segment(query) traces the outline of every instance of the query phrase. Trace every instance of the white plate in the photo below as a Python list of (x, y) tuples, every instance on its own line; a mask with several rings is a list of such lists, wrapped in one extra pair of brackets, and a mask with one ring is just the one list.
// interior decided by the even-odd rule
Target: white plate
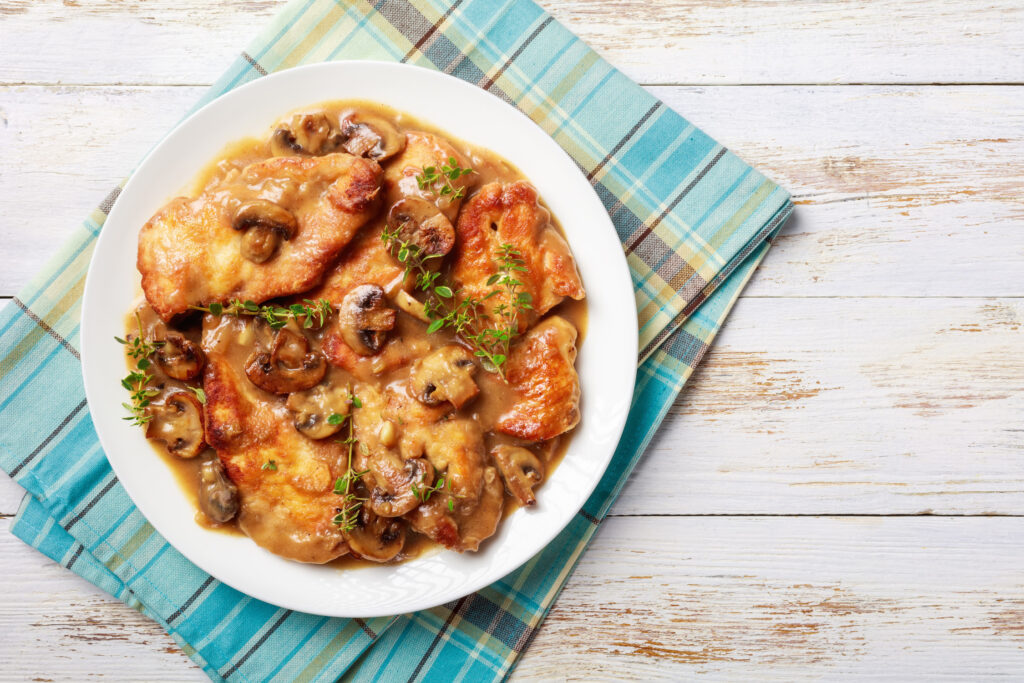
[[(296, 68), (259, 79), (222, 96), (180, 124), (139, 166), (117, 201), (98, 240), (85, 287), (81, 335), (85, 389), (96, 430), (114, 471), (141, 512), (176, 549), (215, 578), (255, 598), (291, 609), (330, 616), (365, 617), (398, 614), (433, 607), (474, 592), (518, 568), (551, 541), (581, 508), (607, 467), (624, 426), (634, 384), (638, 341), (634, 294), (621, 246), (605, 209), (570, 157), (526, 116), (481, 89), (441, 73), (407, 65), (372, 62), (334, 62)], [(466, 141), (493, 150), (518, 166), (559, 218), (576, 257), (589, 301), (589, 328), (577, 362), (582, 384), (582, 418), (561, 465), (540, 489), (536, 507), (515, 511), (478, 553), (440, 552), (402, 564), (345, 571), (291, 562), (272, 555), (247, 538), (208, 531), (194, 523), (194, 510), (166, 464), (150, 449), (141, 430), (122, 420), (124, 392), (118, 381), (126, 372), (121, 347), (114, 341), (137, 290), (139, 278), (135, 267), (138, 230), (158, 208), (180, 191), (229, 142), (244, 136), (265, 134), (277, 119), (291, 110), (332, 99), (361, 99), (379, 102), (414, 115)]]

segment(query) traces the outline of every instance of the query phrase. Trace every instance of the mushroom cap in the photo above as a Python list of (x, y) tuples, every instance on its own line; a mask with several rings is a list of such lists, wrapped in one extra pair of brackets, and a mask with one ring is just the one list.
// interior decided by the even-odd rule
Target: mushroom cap
[(410, 387), (413, 393), (420, 402), (433, 406), (448, 400), (459, 410), (479, 394), (479, 388), (473, 378), (476, 371), (476, 367), (471, 351), (457, 344), (449, 344), (416, 361), (410, 376)]
[(332, 415), (348, 415), (350, 408), (349, 392), (345, 386), (319, 384), (310, 389), (291, 393), (286, 402), (286, 406), (293, 414), (295, 428), (309, 438), (317, 440), (329, 437), (341, 430), (344, 425), (344, 420), (337, 420), (335, 424), (330, 421)]
[(424, 501), (425, 491), (433, 485), (435, 472), (429, 461), (424, 458), (414, 458), (403, 461), (392, 453), (381, 453), (374, 458), (370, 466), (377, 484), (371, 492), (370, 499), (371, 509), (381, 517), (398, 517), (409, 513)]
[(262, 263), (270, 259), (276, 252), (281, 239), (290, 240), (298, 233), (298, 221), (292, 212), (277, 204), (263, 199), (257, 199), (241, 204), (237, 210), (233, 219), (232, 226), (236, 231), (244, 231), (240, 248), (242, 256), (255, 263)]
[(158, 366), (170, 378), (181, 381), (190, 381), (197, 378), (205, 365), (205, 355), (200, 346), (178, 333), (170, 333), (165, 336), (163, 345), (158, 348), (155, 355)]
[(356, 527), (350, 530), (343, 530), (343, 534), (352, 552), (364, 559), (379, 562), (389, 561), (400, 553), (405, 544), (407, 527), (402, 519), (381, 517), (365, 506), (359, 512)]
[(389, 307), (382, 288), (375, 284), (362, 284), (349, 291), (344, 297), (339, 307), (338, 320), (342, 338), (349, 347), (359, 355), (367, 356), (374, 355), (382, 349), (387, 337), (388, 332), (394, 328), (396, 317), (396, 311)]
[(346, 115), (340, 120), (341, 140), (341, 147), (351, 155), (369, 158), (381, 162), (394, 156), (405, 148), (405, 136), (401, 133), (386, 119), (366, 112), (355, 111)]
[(237, 487), (229, 480), (219, 459), (213, 458), (202, 463), (200, 467), (198, 498), (200, 510), (214, 523), (224, 523), (232, 519), (237, 513), (239, 504)]
[(436, 204), (417, 197), (404, 197), (395, 203), (388, 212), (387, 223), (390, 229), (397, 232), (399, 240), (416, 245), (423, 256), (443, 256), (448, 254), (454, 246), (456, 237), (454, 227), (441, 211)]
[(257, 350), (250, 355), (245, 364), (245, 372), (250, 381), (259, 388), (272, 393), (283, 394), (306, 390), (318, 384), (326, 373), (326, 362), (321, 352), (308, 350), (308, 340), (303, 335), (282, 327), (276, 334), (269, 353)]
[(287, 123), (280, 124), (275, 130), (270, 139), (270, 148), (273, 156), (309, 155), (316, 156), (333, 151), (340, 142), (337, 132), (326, 115), (322, 112), (295, 114)]
[(491, 453), (498, 467), (504, 481), (506, 489), (524, 505), (533, 505), (537, 502), (533, 489), (542, 482), (545, 476), (545, 466), (533, 452), (525, 448), (506, 444), (499, 444), (492, 449)]
[(152, 419), (147, 423), (146, 438), (163, 442), (167, 451), (179, 458), (188, 459), (196, 457), (206, 447), (205, 434), (205, 417), (201, 403), (193, 393), (185, 391), (177, 391), (168, 395), (162, 404), (152, 404), (146, 410)]

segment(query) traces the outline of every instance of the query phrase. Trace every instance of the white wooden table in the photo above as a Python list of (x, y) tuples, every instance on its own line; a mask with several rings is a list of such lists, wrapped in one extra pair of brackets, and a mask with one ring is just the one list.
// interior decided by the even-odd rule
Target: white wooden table
[[(683, 395), (516, 672), (519, 679), (678, 678), (704, 673), (719, 678), (811, 677), (974, 678), (1024, 672), (1024, 237), (1024, 5), (1018, 0), (810, 0), (750, 1), (541, 0), (545, 7), (620, 68), (793, 192), (799, 209), (736, 308), (721, 338)], [(282, 3), (276, 0), (0, 0), (0, 295), (12, 296), (68, 233), (181, 115)], [(202, 675), (157, 626), (5, 534), (21, 491), (4, 477), (0, 487), (0, 678), (20, 679), (202, 679)]]

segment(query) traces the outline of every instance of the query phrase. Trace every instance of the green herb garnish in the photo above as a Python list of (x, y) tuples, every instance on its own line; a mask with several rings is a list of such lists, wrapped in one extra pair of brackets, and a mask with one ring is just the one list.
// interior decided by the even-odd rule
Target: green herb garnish
[(271, 305), (259, 305), (250, 300), (233, 299), (226, 305), (214, 302), (207, 306), (190, 306), (191, 309), (205, 312), (216, 316), (231, 315), (238, 317), (248, 315), (263, 319), (275, 330), (284, 327), (290, 318), (296, 320), (306, 329), (323, 327), (326, 320), (334, 310), (329, 301), (321, 298), (317, 300), (303, 299), (303, 304), (292, 304), (286, 307)]
[(464, 195), (464, 188), (452, 186), (451, 182), (474, 172), (472, 168), (460, 168), (455, 157), (449, 157), (447, 162), (438, 167), (432, 166), (426, 166), (422, 168), (422, 172), (415, 177), (421, 190), (430, 190), (441, 197), (449, 196), (454, 199), (461, 199)]
[(130, 336), (126, 339), (114, 336), (117, 342), (125, 346), (127, 355), (135, 360), (136, 369), (121, 380), (121, 384), (130, 393), (130, 402), (121, 403), (130, 414), (122, 419), (132, 422), (135, 425), (142, 426), (151, 421), (152, 417), (147, 410), (152, 398), (159, 394), (159, 389), (149, 387), (149, 383), (154, 379), (153, 375), (147, 372), (152, 365), (151, 357), (164, 342), (147, 340), (144, 334), (140, 315), (136, 313), (138, 332), (137, 336)]
[[(355, 471), (352, 464), (354, 452), (354, 447), (357, 441), (354, 436), (353, 419), (349, 419), (347, 438), (338, 442), (348, 446), (347, 465), (347, 470), (345, 474), (337, 479), (334, 486), (334, 493), (342, 497), (342, 507), (336, 508), (337, 513), (332, 520), (334, 524), (340, 527), (342, 531), (352, 531), (359, 525), (359, 512), (366, 500), (357, 496), (354, 490), (357, 483), (369, 470)], [(357, 406), (353, 400), (354, 407), (361, 407), (361, 403)], [(350, 398), (355, 398), (350, 391)]]
[[(400, 239), (398, 229), (391, 230), (384, 228), (382, 238), (399, 261), (405, 265), (405, 279), (414, 274), (417, 289), (425, 293), (424, 310), (429, 320), (427, 333), (435, 333), (445, 329), (451, 329), (471, 346), (485, 369), (505, 378), (503, 367), (508, 357), (512, 342), (519, 334), (519, 319), (521, 314), (532, 309), (532, 296), (523, 290), (524, 284), (517, 276), (519, 272), (528, 272), (520, 251), (507, 243), (500, 245), (496, 253), (497, 271), (487, 281), (487, 286), (494, 288), (481, 298), (464, 296), (462, 290), (455, 291), (448, 285), (440, 281), (441, 273), (430, 269), (427, 264), (440, 255), (423, 255), (419, 246)], [(502, 297), (502, 301), (487, 312), (485, 302), (495, 297)]]
[(276, 462), (273, 458), (262, 465), (261, 470), (270, 471), (277, 471), (278, 467)]

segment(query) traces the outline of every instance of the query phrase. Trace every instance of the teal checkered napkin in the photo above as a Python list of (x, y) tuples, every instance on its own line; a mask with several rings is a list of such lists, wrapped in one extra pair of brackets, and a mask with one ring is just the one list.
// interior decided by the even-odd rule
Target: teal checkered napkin
[(13, 526), (14, 533), (50, 557), (158, 621), (213, 680), (422, 680), (428, 678), (488, 680), (506, 677), (530, 641), (686, 379), (702, 357), (792, 207), (787, 194), (614, 69), (529, 0), (384, 0), (377, 3), (294, 0), (239, 58), (200, 104), (264, 74), (304, 63), (338, 59), (377, 59), (407, 62), (442, 70), (481, 86), (524, 111), (566, 149), (590, 181), (610, 213), (626, 252), (636, 290), (642, 353), (634, 399), (624, 435), (597, 490), (561, 535), (520, 569), (478, 593), (434, 609), (391, 618), (346, 620), (296, 613), (245, 596), (200, 571), (161, 538), (136, 509), (112, 473), (92, 427), (80, 378), (79, 337), (80, 299), (89, 257), (117, 190), (96, 210), (48, 266), (0, 314), (0, 466), (29, 491)]

